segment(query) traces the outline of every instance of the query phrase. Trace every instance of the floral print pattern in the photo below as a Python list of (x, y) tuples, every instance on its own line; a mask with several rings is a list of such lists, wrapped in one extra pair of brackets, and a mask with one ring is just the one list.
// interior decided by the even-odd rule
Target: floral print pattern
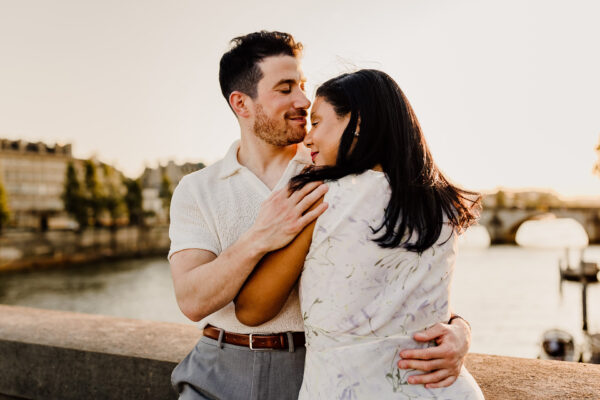
[(307, 351), (303, 383), (300, 394), (300, 400), (335, 399), (483, 399), (483, 395), (472, 377), (464, 367), (456, 382), (448, 388), (427, 389), (422, 385), (409, 385), (406, 378), (420, 371), (398, 369), (397, 365), (400, 349), (434, 347), (436, 343), (418, 343), (412, 339), (413, 333), (449, 319), (449, 292), (456, 252), (456, 234), (449, 225), (445, 226), (437, 243), (420, 255), (400, 248), (384, 249), (375, 244), (373, 229), (380, 227), (390, 194), (389, 184), (383, 173), (370, 170), (358, 175), (352, 175), (328, 183), (329, 189), (325, 199), (330, 205), (327, 211), (317, 220), (310, 249), (306, 259), (300, 282), (300, 299), (307, 341)]

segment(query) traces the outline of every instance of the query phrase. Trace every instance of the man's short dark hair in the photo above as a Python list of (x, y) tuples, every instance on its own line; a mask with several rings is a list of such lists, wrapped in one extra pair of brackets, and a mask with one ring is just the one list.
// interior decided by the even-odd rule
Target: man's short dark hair
[(284, 55), (299, 57), (302, 51), (302, 44), (295, 41), (291, 34), (274, 31), (260, 31), (232, 39), (232, 48), (223, 55), (220, 61), (219, 79), (222, 93), (228, 102), (230, 94), (234, 91), (239, 91), (255, 99), (257, 95), (257, 84), (263, 76), (262, 72), (258, 64), (266, 57)]

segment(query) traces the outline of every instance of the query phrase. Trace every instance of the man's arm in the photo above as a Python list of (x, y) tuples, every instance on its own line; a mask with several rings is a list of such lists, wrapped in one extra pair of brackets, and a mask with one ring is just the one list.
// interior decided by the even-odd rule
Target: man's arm
[(272, 193), (262, 205), (258, 216), (253, 226), (232, 245), (218, 256), (209, 251), (197, 249), (187, 249), (174, 253), (170, 259), (171, 269), (177, 302), (182, 312), (193, 321), (197, 321), (220, 309), (232, 301), (256, 264), (266, 253), (285, 246), (307, 225), (325, 211), (327, 204), (323, 203), (311, 211), (307, 211), (327, 190), (327, 186), (317, 182), (313, 182), (302, 189), (290, 194), (287, 188)]
[(436, 388), (449, 386), (456, 380), (461, 370), (465, 357), (469, 350), (471, 338), (471, 328), (462, 318), (453, 318), (450, 324), (439, 323), (425, 330), (414, 335), (415, 341), (424, 342), (435, 340), (438, 346), (421, 349), (404, 350), (400, 352), (401, 359), (398, 363), (398, 367), (404, 369), (414, 369), (426, 372), (420, 375), (414, 375), (408, 378), (408, 382), (412, 384), (423, 384), (428, 388)]

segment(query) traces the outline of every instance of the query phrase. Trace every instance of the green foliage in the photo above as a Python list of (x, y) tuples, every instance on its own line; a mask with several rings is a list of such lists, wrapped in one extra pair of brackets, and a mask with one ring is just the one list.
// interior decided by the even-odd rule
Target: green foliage
[(95, 225), (99, 225), (100, 216), (105, 207), (105, 199), (103, 193), (102, 187), (98, 179), (97, 174), (96, 166), (93, 161), (88, 159), (84, 163), (85, 177), (84, 182), (86, 191), (85, 195), (87, 207), (91, 212)]
[(6, 225), (10, 219), (10, 211), (9, 211), (7, 198), (3, 183), (0, 180), (0, 232)]
[(144, 215), (142, 204), (142, 188), (140, 179), (135, 180), (126, 178), (123, 181), (127, 191), (124, 198), (124, 202), (129, 216), (129, 221), (130, 225), (143, 225)]
[(66, 176), (62, 198), (64, 205), (65, 211), (73, 217), (78, 222), (80, 229), (86, 228), (89, 222), (88, 217), (87, 202), (77, 175), (75, 167), (72, 161), (67, 162)]
[(125, 214), (126, 210), (123, 196), (121, 192), (122, 184), (122, 176), (118, 177), (114, 168), (106, 164), (103, 164), (104, 185), (103, 190), (99, 191), (102, 193), (102, 207), (107, 210), (111, 218), (112, 224), (114, 225), (117, 218)]
[(163, 171), (161, 179), (161, 183), (160, 187), (159, 196), (162, 200), (163, 206), (167, 211), (169, 210), (171, 198), (173, 193), (171, 187), (171, 182), (165, 171)]
[(66, 211), (76, 219), (82, 229), (88, 226), (90, 222), (99, 226), (101, 217), (106, 211), (110, 215), (111, 223), (115, 226), (116, 219), (126, 214), (124, 198), (123, 176), (111, 166), (101, 163), (102, 180), (98, 176), (98, 168), (93, 160), (86, 160), (83, 162), (84, 174), (83, 184), (80, 181), (74, 163), (70, 161), (67, 166), (64, 191), (62, 197)]

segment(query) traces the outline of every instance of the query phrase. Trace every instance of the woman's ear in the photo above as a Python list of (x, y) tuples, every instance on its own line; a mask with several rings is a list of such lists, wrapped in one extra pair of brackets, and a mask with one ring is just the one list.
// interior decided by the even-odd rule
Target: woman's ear
[(361, 119), (359, 115), (358, 117), (356, 127), (354, 131), (355, 136), (359, 136), (360, 131), (360, 127)]
[(229, 102), (230, 106), (234, 112), (238, 117), (245, 118), (249, 118), (250, 114), (248, 103), (250, 100), (249, 96), (241, 92), (237, 91), (233, 91), (229, 96)]

